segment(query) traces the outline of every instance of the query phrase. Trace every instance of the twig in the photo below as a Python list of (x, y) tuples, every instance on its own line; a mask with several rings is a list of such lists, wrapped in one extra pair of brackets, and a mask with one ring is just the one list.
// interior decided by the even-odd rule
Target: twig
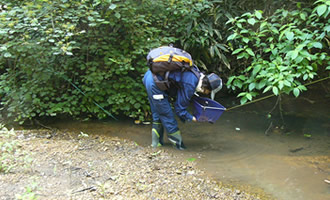
[(273, 124), (272, 120), (269, 126), (265, 132), (266, 133), (264, 134), (268, 136), (269, 134), (268, 133), (271, 128), (272, 128)]
[(86, 191), (96, 191), (96, 187), (94, 186), (90, 186), (92, 187), (85, 188), (71, 193), (73, 194)]
[(285, 125), (284, 120), (283, 114), (282, 103), (281, 99), (282, 101), (281, 96), (282, 95), (279, 95), (279, 110), (282, 122), (282, 126), (280, 127), (284, 127), (284, 123)]
[(279, 97), (278, 97), (276, 102), (274, 106), (269, 112), (270, 113), (272, 113), (274, 111), (278, 104), (280, 99), (280, 94)]
[(53, 128), (47, 126), (42, 124), (42, 123), (35, 119), (33, 120), (39, 125), (45, 128), (53, 131)]

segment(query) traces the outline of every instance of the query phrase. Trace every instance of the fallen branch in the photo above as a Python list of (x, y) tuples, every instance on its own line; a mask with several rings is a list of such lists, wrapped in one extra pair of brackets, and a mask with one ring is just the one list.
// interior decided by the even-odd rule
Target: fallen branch
[(94, 186), (90, 186), (92, 187), (85, 188), (71, 193), (73, 194), (80, 193), (78, 192), (91, 191), (89, 192), (93, 191), (96, 191), (96, 187)]

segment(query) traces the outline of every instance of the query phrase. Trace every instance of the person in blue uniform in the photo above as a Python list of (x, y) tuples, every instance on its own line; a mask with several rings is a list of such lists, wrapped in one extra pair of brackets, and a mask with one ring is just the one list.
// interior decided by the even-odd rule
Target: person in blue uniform
[[(175, 113), (182, 122), (197, 122), (196, 118), (191, 114), (187, 110), (191, 100), (195, 92), (202, 93), (207, 95), (211, 94), (211, 98), (213, 99), (215, 94), (222, 88), (222, 81), (220, 77), (213, 73), (206, 75), (202, 73), (194, 66), (196, 72), (197, 70), (200, 75), (198, 78), (191, 70), (183, 71), (171, 71), (168, 78), (172, 83), (169, 89), (165, 91), (158, 88), (153, 78), (153, 75), (150, 69), (145, 73), (143, 80), (148, 96), (151, 109), (153, 122), (152, 125), (152, 147), (159, 147), (163, 145), (164, 127), (166, 131), (168, 140), (176, 146), (176, 148), (181, 150), (185, 149), (180, 131), (175, 117)], [(172, 109), (170, 99), (176, 99), (173, 103), (174, 113)], [(163, 77), (157, 76), (160, 80)]]

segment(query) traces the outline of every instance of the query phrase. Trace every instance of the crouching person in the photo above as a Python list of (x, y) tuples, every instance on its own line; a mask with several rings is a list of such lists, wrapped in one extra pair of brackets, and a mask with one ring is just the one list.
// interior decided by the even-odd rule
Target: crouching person
[[(193, 66), (190, 70), (180, 70), (170, 71), (166, 75), (167, 86), (165, 90), (158, 82), (164, 81), (164, 76), (155, 74), (149, 69), (145, 74), (143, 80), (148, 96), (151, 109), (153, 122), (152, 125), (152, 147), (161, 147), (164, 143), (164, 127), (166, 131), (168, 140), (175, 145), (177, 149), (183, 150), (185, 147), (178, 124), (175, 118), (175, 114), (184, 122), (197, 122), (196, 118), (191, 114), (187, 110), (191, 100), (195, 92), (202, 93), (207, 95), (211, 94), (211, 98), (213, 99), (215, 94), (222, 88), (222, 81), (220, 77), (213, 73), (206, 75), (199, 71), (197, 67)], [(173, 102), (174, 112), (171, 105)], [(172, 98), (175, 101), (171, 102)]]

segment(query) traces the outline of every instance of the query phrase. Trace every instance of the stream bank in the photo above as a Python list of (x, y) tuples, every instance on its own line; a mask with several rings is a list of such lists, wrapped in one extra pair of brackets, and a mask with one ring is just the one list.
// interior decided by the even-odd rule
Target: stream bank
[(1, 130), (0, 138), (2, 143), (11, 144), (15, 151), (15, 157), (25, 159), (16, 159), (10, 164), (14, 167), (5, 173), (1, 172), (0, 181), (1, 188), (0, 195), (0, 200), (23, 199), (54, 199), (58, 200), (73, 199), (238, 199), (268, 199), (261, 195), (251, 194), (245, 191), (227, 187), (209, 177), (197, 167), (193, 160), (182, 160), (166, 149), (153, 149), (149, 147), (143, 147), (132, 141), (116, 137), (109, 137), (95, 133), (79, 132), (73, 132), (65, 130), (42, 130), (21, 130), (11, 131)]

